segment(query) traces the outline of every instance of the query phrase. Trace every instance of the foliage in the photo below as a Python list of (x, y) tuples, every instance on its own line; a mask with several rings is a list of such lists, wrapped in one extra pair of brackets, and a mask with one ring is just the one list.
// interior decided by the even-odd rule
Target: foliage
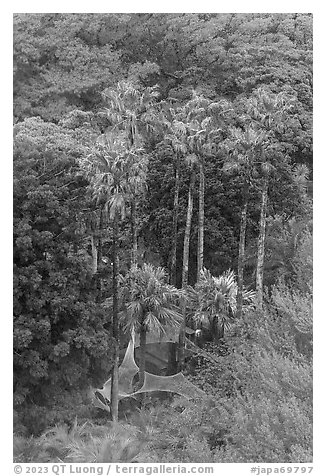
[[(270, 216), (267, 221), (266, 239), (265, 246), (266, 250), (265, 269), (265, 284), (268, 286), (274, 285), (279, 279), (283, 279), (287, 284), (290, 284), (305, 292), (311, 291), (312, 285), (312, 230), (311, 211), (302, 202), (302, 208), (306, 213), (302, 216), (290, 216), (286, 214)], [(255, 265), (256, 255), (256, 242), (250, 241), (247, 246), (246, 251), (246, 262), (247, 274), (251, 271)]]
[[(205, 351), (214, 356), (214, 364), (202, 354), (189, 360), (189, 371), (193, 381), (211, 395), (218, 411), (218, 417), (208, 416), (210, 423), (210, 434), (223, 434), (222, 444), (215, 448), (211, 461), (220, 462), (249, 462), (253, 461), (286, 462), (308, 462), (312, 460), (311, 450), (312, 444), (312, 370), (311, 366), (312, 352), (312, 297), (306, 287), (301, 288), (292, 281), (290, 286), (280, 281), (272, 289), (270, 296), (262, 313), (250, 311), (244, 315), (242, 320), (235, 322), (231, 333), (227, 334), (223, 348), (214, 344), (206, 345)], [(200, 414), (206, 417), (207, 411)], [(198, 429), (192, 432), (197, 435)], [(192, 414), (191, 421), (195, 421)]]
[(83, 14), (15, 14), (14, 19), (14, 81), (15, 115), (19, 121), (28, 116), (40, 116), (46, 120), (58, 121), (63, 114), (78, 108), (83, 109), (92, 109), (101, 102), (101, 92), (118, 77), (120, 64), (119, 54), (113, 51), (111, 46), (95, 38), (100, 35), (106, 17), (102, 16)]
[[(235, 274), (233, 271), (229, 270), (218, 277), (214, 277), (207, 269), (203, 269), (200, 274), (200, 279), (196, 284), (190, 295), (191, 303), (194, 313), (192, 317), (195, 324), (199, 328), (206, 329), (213, 338), (224, 337), (224, 331), (230, 328), (231, 324), (235, 317), (236, 306), (237, 286)], [(244, 302), (244, 310), (248, 309), (254, 305), (255, 297), (255, 292), (244, 290), (243, 296)]]
[(253, 13), (205, 14), (16, 14), (14, 32), (16, 113), (19, 118), (36, 115), (49, 119), (58, 118), (64, 110), (92, 108), (99, 103), (101, 91), (136, 71), (145, 70), (145, 75), (139, 77), (146, 86), (158, 83), (164, 97), (171, 97), (183, 101), (190, 98), (189, 89), (196, 87), (211, 97), (222, 96), (234, 99), (249, 95), (257, 87), (266, 84), (275, 92), (286, 90), (297, 97), (296, 116), (292, 122), (288, 140), (292, 145), (292, 155), (300, 162), (312, 163), (312, 15), (299, 13), (287, 14)]
[[(311, 462), (312, 439), (312, 203), (308, 187), (312, 169), (312, 15), (301, 13), (242, 13), (37, 14), (14, 14), (14, 364), (14, 459), (18, 462), (290, 462)], [(186, 358), (188, 378), (204, 390), (208, 397), (197, 403), (169, 397), (163, 403), (154, 398), (143, 399), (141, 411), (130, 410), (127, 423), (113, 426), (91, 404), (88, 388), (105, 382), (112, 367), (118, 369), (118, 319), (111, 319), (113, 294), (117, 318), (118, 300), (124, 343), (132, 327), (141, 332), (144, 347), (148, 328), (163, 331), (166, 325), (179, 326), (182, 271), (182, 248), (185, 234), (189, 240), (188, 316), (220, 337), (217, 342), (200, 342), (201, 349), (189, 344)], [(264, 263), (264, 300), (259, 311), (252, 306), (253, 293), (245, 291), (247, 309), (240, 318), (234, 318), (236, 288), (253, 288), (259, 223), (262, 186), (268, 179), (267, 223)], [(236, 268), (244, 194), (247, 218), (244, 276), (237, 279), (231, 270)], [(171, 248), (176, 276), (176, 288), (170, 285), (164, 268), (171, 264)], [(192, 228), (186, 226), (189, 184), (193, 193)], [(119, 289), (115, 278), (120, 267)]]
[[(92, 195), (97, 204), (102, 205), (112, 220), (116, 214), (120, 214), (123, 219), (126, 215), (126, 203), (130, 197), (133, 186), (133, 182), (138, 179), (132, 176), (131, 166), (143, 151), (143, 149), (135, 147), (129, 150), (125, 139), (121, 136), (115, 136), (111, 134), (105, 137), (102, 142), (98, 142), (89, 155), (80, 159), (80, 165), (89, 180), (92, 191)], [(143, 173), (140, 167), (135, 166), (136, 174)]]
[[(138, 429), (138, 440), (146, 443), (146, 455), (137, 456), (137, 461), (165, 462), (271, 462), (299, 463), (311, 462), (312, 430), (312, 377), (309, 348), (305, 347), (295, 338), (297, 331), (288, 315), (283, 314), (277, 322), (271, 305), (264, 314), (253, 312), (245, 314), (242, 322), (238, 322), (226, 339), (224, 350), (211, 343), (206, 350), (214, 356), (215, 364), (201, 356), (196, 358), (196, 367), (191, 369), (188, 377), (205, 390), (207, 398), (200, 403), (188, 402), (181, 398), (174, 399), (172, 403), (152, 404), (131, 415), (128, 436)], [(74, 455), (74, 461), (94, 461), (101, 443), (93, 437), (99, 434), (93, 427), (92, 437), (83, 442), (74, 441), (70, 455)], [(41, 451), (38, 441), (32, 440), (31, 444), (34, 452)], [(120, 455), (126, 442), (124, 438), (118, 446)], [(285, 306), (290, 306), (289, 296)], [(276, 303), (281, 299), (279, 291)]]
[(39, 119), (30, 119), (16, 126), (14, 165), (14, 373), (14, 396), (17, 409), (30, 405), (36, 405), (39, 411), (53, 405), (53, 397), (56, 389), (59, 394), (74, 389), (76, 385), (87, 387), (90, 378), (96, 380), (109, 365), (110, 337), (104, 327), (107, 318), (96, 302), (97, 293), (92, 280), (84, 232), (79, 221), (81, 209), (86, 206), (84, 195), (84, 181), (78, 174), (76, 159), (83, 150), (82, 145), (76, 142), (70, 131), (58, 126), (45, 123)]
[(273, 287), (269, 301), (269, 312), (273, 320), (272, 326), (277, 337), (278, 346), (282, 351), (295, 357), (298, 353), (304, 355), (307, 359), (312, 359), (312, 333), (313, 325), (312, 321), (313, 317), (312, 306), (312, 294), (289, 288), (282, 282)]
[(27, 438), (17, 436), (14, 439), (14, 462), (24, 463), (31, 462), (78, 462), (83, 463), (90, 462), (95, 463), (126, 462), (130, 463), (137, 462), (138, 458), (144, 458), (144, 449), (147, 443), (143, 436), (137, 428), (130, 425), (124, 424), (112, 425), (111, 427), (95, 425), (91, 423), (79, 424), (76, 419), (71, 428), (63, 425), (58, 425), (46, 431), (37, 439), (33, 437)]
[(146, 443), (139, 438), (139, 433), (136, 428), (126, 425), (117, 424), (112, 426), (106, 434), (96, 437), (91, 434), (88, 440), (73, 439), (72, 443), (69, 446), (69, 450), (68, 459), (73, 462), (93, 462), (97, 463), (124, 462), (131, 463), (138, 462), (137, 460)]
[(127, 331), (135, 330), (138, 333), (140, 326), (144, 325), (147, 330), (153, 330), (159, 333), (164, 333), (164, 327), (173, 325), (175, 328), (180, 322), (181, 317), (177, 305), (181, 292), (172, 286), (166, 283), (167, 277), (165, 270), (161, 267), (156, 268), (150, 264), (143, 264), (140, 268), (136, 266), (131, 267), (130, 271), (124, 276), (120, 275), (120, 297), (123, 309), (121, 319), (124, 324)]
[(154, 108), (155, 100), (159, 95), (157, 86), (144, 88), (137, 81), (128, 81), (119, 81), (115, 88), (111, 88), (104, 90), (103, 95), (106, 105), (105, 111), (112, 126), (111, 132), (114, 130), (120, 130), (124, 131), (126, 138), (129, 142), (130, 146), (137, 145), (141, 142), (141, 133), (145, 133), (149, 131), (153, 131), (155, 124), (157, 121)]

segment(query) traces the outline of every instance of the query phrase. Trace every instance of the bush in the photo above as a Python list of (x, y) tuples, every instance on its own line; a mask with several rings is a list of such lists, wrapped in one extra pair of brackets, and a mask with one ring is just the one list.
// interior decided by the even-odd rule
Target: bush
[(46, 405), (37, 405), (32, 402), (26, 402), (22, 405), (16, 407), (14, 422), (14, 432), (17, 434), (38, 436), (49, 428), (58, 425), (66, 425), (69, 427), (73, 426), (76, 417), (81, 424), (93, 418), (96, 420), (97, 410), (93, 405), (87, 389), (78, 389), (63, 392), (61, 389), (52, 389), (52, 393), (50, 386), (48, 394), (48, 400)]
[(23, 463), (32, 462), (54, 462), (58, 461), (69, 462), (78, 462), (83, 463), (88, 462), (97, 463), (120, 462), (130, 463), (133, 462), (146, 462), (149, 458), (145, 451), (147, 441), (142, 432), (135, 427), (130, 425), (121, 425), (121, 424), (105, 426), (95, 425), (91, 423), (79, 424), (76, 419), (74, 423), (70, 428), (66, 425), (61, 424), (47, 430), (38, 438), (32, 437), (14, 436), (14, 462), (19, 462)]
[(270, 333), (273, 337), (275, 349), (283, 354), (299, 360), (300, 356), (311, 361), (313, 349), (313, 324), (312, 293), (305, 293), (296, 289), (290, 289), (282, 280), (277, 285), (272, 288), (266, 307)]

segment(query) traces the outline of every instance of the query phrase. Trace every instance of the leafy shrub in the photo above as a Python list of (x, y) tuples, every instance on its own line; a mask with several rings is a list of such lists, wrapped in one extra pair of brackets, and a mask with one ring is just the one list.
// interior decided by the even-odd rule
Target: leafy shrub
[(87, 440), (79, 439), (74, 438), (72, 442), (69, 446), (69, 450), (68, 460), (75, 462), (85, 462), (108, 463), (113, 462), (128, 463), (139, 462), (138, 459), (146, 445), (146, 441), (142, 440), (139, 430), (129, 425), (112, 425), (103, 436), (95, 436), (91, 435)]
[(96, 421), (97, 410), (92, 404), (87, 389), (78, 389), (67, 391), (49, 386), (47, 388), (47, 400), (45, 404), (41, 405), (37, 405), (32, 402), (26, 402), (22, 405), (16, 406), (14, 425), (14, 430), (16, 434), (20, 434), (38, 436), (51, 427), (59, 425), (66, 425), (71, 428), (76, 418), (81, 423), (88, 421), (93, 417)]
[(281, 280), (277, 285), (273, 287), (266, 308), (268, 315), (270, 332), (274, 337), (274, 348), (283, 354), (291, 356), (293, 358), (297, 358), (301, 355), (310, 361), (312, 358), (312, 330), (313, 326), (312, 295), (309, 293), (303, 293), (298, 290), (289, 288)]
[(72, 462), (94, 462), (98, 463), (115, 462), (136, 462), (140, 460), (143, 462), (147, 461), (149, 457), (144, 451), (147, 444), (147, 440), (139, 429), (133, 426), (120, 424), (107, 426), (95, 425), (91, 423), (79, 424), (76, 419), (70, 429), (67, 425), (58, 425), (47, 430), (38, 438), (32, 437), (14, 436), (14, 462), (53, 462), (57, 461)]
[(18, 463), (41, 462), (45, 462), (43, 456), (43, 450), (42, 446), (40, 442), (37, 438), (33, 437), (26, 437), (19, 435), (14, 435), (13, 442), (13, 462)]
[[(311, 452), (312, 440), (312, 418), (304, 403), (294, 397), (275, 401), (262, 395), (248, 396), (235, 399), (221, 412), (220, 421), (229, 425), (229, 439), (227, 445), (231, 446), (237, 456), (239, 462), (307, 462), (312, 460)], [(297, 461), (293, 459), (294, 454), (298, 454), (299, 447), (303, 458), (308, 458), (303, 461)]]

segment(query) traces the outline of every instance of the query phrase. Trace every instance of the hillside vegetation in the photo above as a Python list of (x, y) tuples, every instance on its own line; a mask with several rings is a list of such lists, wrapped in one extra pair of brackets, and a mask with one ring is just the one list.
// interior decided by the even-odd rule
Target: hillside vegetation
[[(308, 14), (88, 14), (27, 14), (14, 14), (14, 350), (14, 461), (19, 462), (312, 462), (312, 16)], [(119, 356), (134, 331), (140, 339), (138, 387), (144, 382), (148, 332), (166, 332), (172, 327), (179, 336), (168, 373), (181, 371), (208, 396), (200, 402), (161, 392), (119, 401)], [(95, 407), (92, 394), (112, 376), (110, 413)], [(186, 344), (189, 334), (198, 352), (191, 352)]]

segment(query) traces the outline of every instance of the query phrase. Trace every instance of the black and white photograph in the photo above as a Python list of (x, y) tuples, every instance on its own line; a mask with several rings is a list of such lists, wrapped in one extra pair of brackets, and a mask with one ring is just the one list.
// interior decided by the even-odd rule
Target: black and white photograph
[(172, 472), (222, 474), (219, 463), (250, 463), (241, 474), (269, 474), (263, 464), (284, 469), (283, 473), (310, 474), (313, 466), (313, 13), (302, 13), (258, 13), (217, 13), (212, 13), (170, 12), (137, 12), (137, 2), (131, 12), (13, 13), (13, 396), (13, 461), (16, 474), (28, 474), (27, 465), (49, 469), (48, 474), (107, 474), (108, 463), (127, 464), (126, 468), (143, 468), (145, 474)]

